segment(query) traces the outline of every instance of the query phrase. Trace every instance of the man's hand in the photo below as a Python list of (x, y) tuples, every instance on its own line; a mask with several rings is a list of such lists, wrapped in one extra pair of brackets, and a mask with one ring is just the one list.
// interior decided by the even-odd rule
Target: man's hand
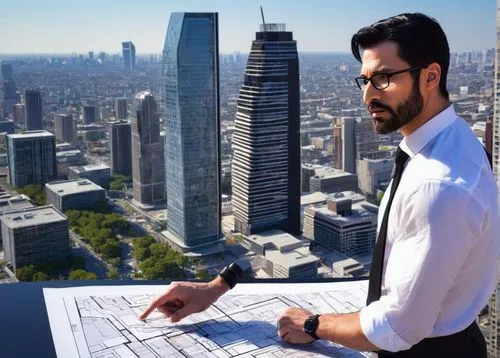
[(278, 333), (281, 338), (287, 342), (293, 344), (304, 344), (313, 342), (315, 339), (303, 331), (304, 323), (313, 313), (310, 312), (301, 308), (290, 308), (285, 310), (278, 320), (278, 326), (279, 330)]
[(209, 283), (192, 283), (186, 282), (172, 283), (166, 291), (154, 300), (144, 312), (140, 315), (139, 319), (144, 320), (156, 309), (167, 317), (173, 323), (178, 322), (190, 314), (201, 312), (205, 310), (209, 307), (230, 288), (226, 284), (220, 277), (218, 277)]

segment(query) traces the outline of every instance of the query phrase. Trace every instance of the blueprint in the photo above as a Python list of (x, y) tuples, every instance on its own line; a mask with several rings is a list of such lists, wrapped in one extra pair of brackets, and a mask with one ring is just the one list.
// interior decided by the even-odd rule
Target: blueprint
[(188, 317), (176, 324), (170, 323), (160, 312), (153, 312), (144, 323), (137, 318), (155, 296), (165, 291), (168, 286), (129, 285), (123, 286), (98, 286), (57, 289), (44, 289), (44, 296), (57, 357), (106, 358), (126, 358), (133, 357), (156, 358), (161, 357), (178, 358), (195, 357), (232, 358), (361, 357), (370, 356), (321, 340), (309, 345), (291, 345), (281, 340), (277, 333), (276, 321), (279, 315), (288, 307), (301, 307), (316, 313), (344, 313), (356, 311), (364, 305), (368, 281), (349, 282), (306, 284), (241, 284), (222, 297), (206, 311)]

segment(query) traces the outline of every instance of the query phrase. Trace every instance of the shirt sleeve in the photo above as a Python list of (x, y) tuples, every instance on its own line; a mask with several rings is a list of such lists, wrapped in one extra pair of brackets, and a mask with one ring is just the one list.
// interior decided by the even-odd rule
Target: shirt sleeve
[(439, 314), (442, 303), (448, 294), (475, 241), (480, 235), (481, 209), (470, 193), (455, 184), (436, 181), (428, 181), (421, 184), (418, 189), (401, 200), (398, 208), (398, 215), (391, 215), (391, 219), (398, 220), (397, 230), (385, 271), (385, 287), (387, 291), (381, 298), (361, 310), (360, 321), (362, 329), (368, 340), (381, 349), (394, 352), (408, 349), (430, 335)]

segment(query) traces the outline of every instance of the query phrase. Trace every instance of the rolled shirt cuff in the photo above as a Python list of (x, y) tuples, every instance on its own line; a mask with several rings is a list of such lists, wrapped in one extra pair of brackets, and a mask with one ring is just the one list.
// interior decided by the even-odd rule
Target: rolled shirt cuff
[(363, 308), (360, 312), (360, 323), (363, 333), (372, 344), (385, 351), (395, 352), (409, 349), (412, 345), (408, 343), (395, 333), (386, 318), (384, 313), (385, 311), (381, 301), (376, 301)]

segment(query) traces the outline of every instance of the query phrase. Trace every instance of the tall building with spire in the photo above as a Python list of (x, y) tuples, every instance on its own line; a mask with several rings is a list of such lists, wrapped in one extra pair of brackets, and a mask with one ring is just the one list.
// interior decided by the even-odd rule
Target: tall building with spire
[(192, 253), (207, 254), (220, 249), (221, 233), (220, 134), (219, 91), (218, 18), (218, 13), (173, 13), (170, 18), (164, 47), (163, 58), (164, 67), (167, 168), (166, 172), (167, 190), (167, 208), (168, 216), (166, 236), (168, 240), (176, 249)]
[(241, 86), (238, 100), (233, 141), (232, 182), (233, 195), (232, 199), (235, 224), (235, 229), (247, 235), (273, 229), (283, 230), (293, 235), (300, 234), (300, 109), (299, 86), (299, 63), (296, 42), (284, 24), (263, 23), (252, 44), (245, 72), (244, 84)]
[(131, 126), (132, 148), (133, 195), (133, 197), (136, 203), (146, 208), (164, 204), (164, 182), (165, 178), (164, 161), (163, 151), (164, 147), (160, 139), (160, 127), (159, 118), (156, 101), (151, 93), (145, 91), (137, 94), (133, 101), (132, 107)]

